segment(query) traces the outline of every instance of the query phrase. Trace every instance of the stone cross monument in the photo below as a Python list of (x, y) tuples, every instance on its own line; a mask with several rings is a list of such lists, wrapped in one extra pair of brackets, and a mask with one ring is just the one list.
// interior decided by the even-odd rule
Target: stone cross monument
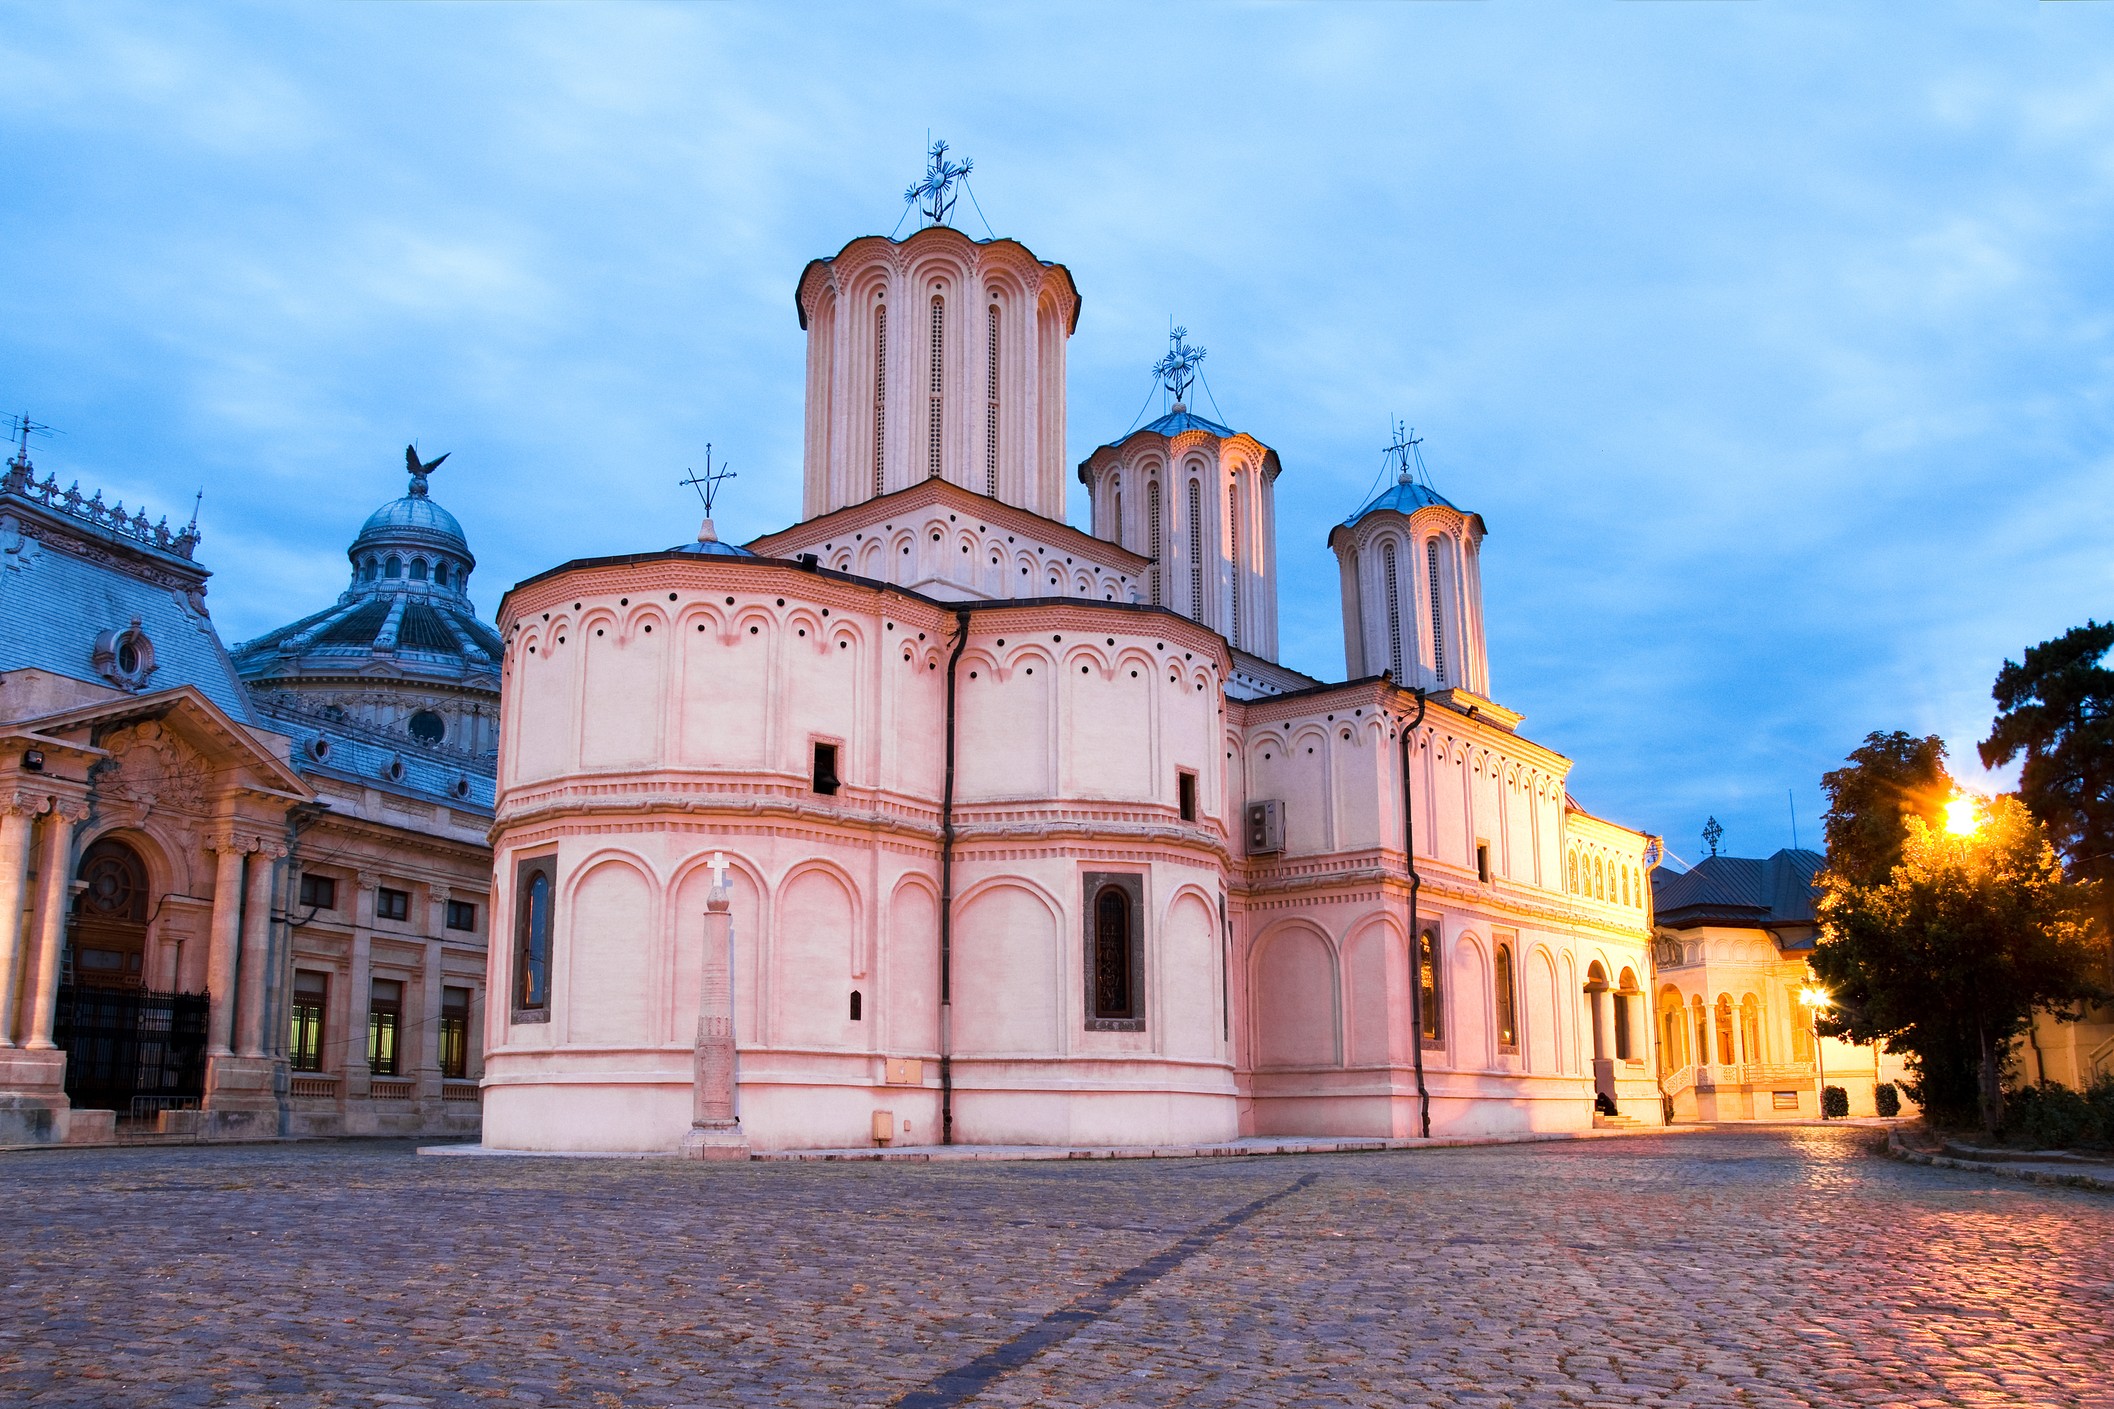
[(713, 885), (706, 900), (699, 1017), (694, 1052), (693, 1123), (681, 1146), (684, 1157), (696, 1159), (748, 1159), (749, 1145), (734, 1109), (735, 1047), (731, 975), (732, 927), (727, 869), (723, 854), (715, 853), (712, 860)]

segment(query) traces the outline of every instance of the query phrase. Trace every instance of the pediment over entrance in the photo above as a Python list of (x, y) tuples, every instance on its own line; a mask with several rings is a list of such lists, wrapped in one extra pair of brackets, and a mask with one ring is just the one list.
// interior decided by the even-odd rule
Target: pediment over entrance
[(316, 795), (287, 760), (283, 738), (233, 720), (200, 691), (188, 685), (171, 690), (86, 706), (17, 723), (13, 728), (103, 757), (94, 781), (126, 800), (183, 811), (203, 811), (228, 785), (293, 801), (310, 801)]

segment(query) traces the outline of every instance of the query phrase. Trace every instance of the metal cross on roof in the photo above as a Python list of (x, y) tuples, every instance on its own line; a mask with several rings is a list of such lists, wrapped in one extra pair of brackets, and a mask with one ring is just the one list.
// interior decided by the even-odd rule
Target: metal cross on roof
[(1175, 325), (1170, 332), (1170, 351), (1152, 367), (1152, 371), (1174, 398), (1177, 409), (1185, 409), (1186, 396), (1197, 375), (1197, 369), (1207, 354), (1205, 349), (1191, 346), (1186, 342), (1187, 328)]
[(929, 224), (949, 225), (956, 198), (953, 187), (973, 170), (973, 160), (966, 159), (956, 164), (947, 160), (948, 142), (935, 139), (929, 148), (927, 169), (919, 182), (906, 189), (905, 202), (918, 206), (922, 219)]
[(1407, 485), (1423, 468), (1419, 448), (1423, 439), (1415, 434), (1414, 428), (1406, 428), (1400, 420), (1393, 420), (1391, 442), (1384, 450), (1388, 462), (1397, 468), (1397, 483)]
[(711, 518), (713, 504), (722, 482), (737, 476), (723, 464), (715, 471), (711, 464), (712, 446), (708, 441), (707, 450), (707, 469), (701, 477), (693, 470), (689, 472), (689, 477), (677, 483), (695, 488), (703, 502), (706, 518)]
[(1725, 828), (1712, 816), (1707, 819), (1702, 835), (1712, 857), (1718, 856), (1719, 843)]

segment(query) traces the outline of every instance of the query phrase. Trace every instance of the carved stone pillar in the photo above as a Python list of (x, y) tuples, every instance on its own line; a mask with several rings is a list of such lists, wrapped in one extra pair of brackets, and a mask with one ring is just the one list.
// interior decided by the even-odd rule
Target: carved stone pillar
[(34, 1050), (51, 1050), (58, 981), (72, 891), (73, 869), (72, 836), (75, 825), (87, 817), (88, 809), (84, 803), (56, 800), (43, 822), (45, 837), (38, 891), (38, 960), (32, 1009), (24, 1047)]
[(240, 1052), (244, 1057), (263, 1057), (269, 972), (272, 884), (278, 858), (284, 855), (284, 847), (261, 847), (249, 855), (242, 920), (236, 1029)]
[(217, 859), (212, 907), (207, 983), (210, 1000), (208, 1026), (208, 1057), (227, 1056), (233, 1053), (234, 1005), (240, 925), (241, 881), (246, 844), (233, 836), (224, 836), (211, 843)]
[(21, 795), (0, 798), (0, 1048), (15, 1046), (16, 1035), (28, 1025), (16, 1022), (16, 982), (22, 967), (23, 927), (31, 833), (35, 815), (46, 805), (43, 799)]
[(732, 929), (729, 892), (721, 869), (706, 902), (699, 1019), (694, 1052), (693, 1126), (681, 1146), (684, 1157), (698, 1159), (747, 1159), (749, 1144), (735, 1112), (735, 1047), (731, 977)]

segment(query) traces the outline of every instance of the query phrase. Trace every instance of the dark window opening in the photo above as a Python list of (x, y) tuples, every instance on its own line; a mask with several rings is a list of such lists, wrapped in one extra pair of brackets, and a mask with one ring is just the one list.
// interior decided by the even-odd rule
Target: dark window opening
[(548, 1007), (552, 885), (549, 861), (524, 862), (517, 876), (515, 931), (516, 966), (515, 983), (515, 1008), (540, 1012)]
[(862, 995), (860, 991), (854, 990), (850, 993), (849, 1008), (849, 1016), (851, 1021), (862, 1021)]
[[(1618, 992), (1612, 995), (1615, 1056), (1617, 1060), (1630, 1060), (1632, 1056), (1631, 1007), (1629, 995)], [(1751, 1052), (1748, 1059), (1754, 1059)]]
[(326, 973), (297, 970), (295, 974), (289, 1043), (289, 1063), (294, 1071), (321, 1072), (329, 981)]
[(368, 1031), (368, 1062), (371, 1075), (394, 1076), (398, 1074), (399, 1055), (398, 1038), (401, 1026), (403, 983), (396, 980), (374, 979), (372, 983)]
[(446, 903), (445, 918), (446, 929), (462, 931), (474, 931), (476, 927), (477, 907), (473, 902), (450, 900)]
[(837, 773), (838, 745), (831, 743), (816, 742), (813, 747), (812, 791), (821, 795), (834, 795), (840, 787), (840, 780)]
[(1418, 968), (1421, 1036), (1424, 1041), (1434, 1043), (1442, 1041), (1444, 1032), (1441, 1012), (1442, 992), (1438, 955), (1438, 939), (1435, 932), (1427, 930), (1420, 936)]
[(1184, 771), (1178, 773), (1178, 805), (1181, 821), (1195, 822), (1198, 816), (1197, 799), (1197, 779), (1196, 774)]
[(427, 579), (428, 573), (428, 565), (424, 559), (414, 559), (411, 565), (410, 578), (415, 581), (423, 581)]
[(440, 714), (430, 710), (419, 710), (412, 714), (408, 723), (408, 729), (413, 738), (434, 745), (443, 741), (447, 731), (446, 722)]
[(375, 909), (377, 918), (400, 922), (409, 920), (410, 892), (384, 887), (377, 887)]
[(1106, 886), (1098, 894), (1095, 905), (1094, 993), (1097, 1018), (1134, 1019), (1134, 976), (1132, 966), (1130, 902), (1127, 894), (1117, 886)]
[(385, 578), (393, 580), (399, 578), (402, 572), (402, 564), (398, 558), (391, 556), (384, 563), (383, 574)]
[(1481, 882), (1488, 883), (1492, 878), (1490, 859), (1490, 848), (1487, 843), (1479, 842), (1476, 848), (1476, 862), (1478, 878)]
[(1516, 1005), (1512, 953), (1509, 945), (1499, 944), (1496, 949), (1494, 968), (1494, 992), (1498, 1043), (1501, 1049), (1512, 1050), (1518, 1046)]
[(320, 910), (336, 911), (336, 882), (334, 878), (320, 875), (302, 874), (299, 884), (299, 902), (302, 906)]
[(464, 1079), (467, 1074), (467, 1060), (470, 992), (468, 988), (450, 986), (443, 988), (438, 1051), (441, 1076), (450, 1079)]

